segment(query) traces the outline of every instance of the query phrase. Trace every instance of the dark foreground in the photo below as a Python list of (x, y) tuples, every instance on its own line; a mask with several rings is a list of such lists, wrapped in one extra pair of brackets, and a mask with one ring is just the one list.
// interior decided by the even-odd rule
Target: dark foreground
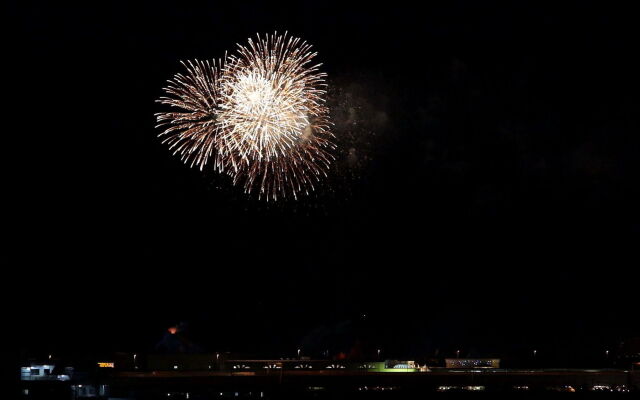
[(24, 400), (53, 399), (73, 400), (86, 398), (101, 399), (189, 399), (225, 400), (230, 399), (367, 399), (437, 399), (464, 398), (485, 399), (503, 395), (516, 399), (553, 398), (590, 399), (617, 398), (638, 398), (639, 377), (637, 372), (618, 370), (495, 370), (482, 371), (447, 371), (416, 373), (379, 373), (348, 371), (268, 371), (234, 372), (160, 371), (130, 372), (116, 371), (82, 381), (40, 381), (22, 382), (21, 394)]
[(561, 392), (553, 390), (525, 391), (476, 391), (472, 392), (462, 391), (439, 392), (406, 390), (387, 390), (383, 391), (373, 390), (356, 392), (346, 391), (310, 391), (300, 392), (296, 391), (264, 392), (252, 392), (238, 388), (239, 392), (187, 391), (174, 391), (152, 390), (141, 392), (120, 393), (116, 396), (100, 397), (89, 397), (81, 396), (74, 392), (45, 389), (46, 390), (31, 390), (28, 396), (23, 395), (21, 399), (75, 400), (79, 399), (144, 400), (170, 399), (181, 400), (229, 400), (234, 399), (299, 400), (314, 399), (323, 400), (338, 399), (361, 400), (406, 400), (471, 399), (478, 400), (502, 398), (529, 400), (538, 399), (569, 399), (573, 400), (584, 399), (637, 399), (638, 393), (629, 392), (591, 391)]

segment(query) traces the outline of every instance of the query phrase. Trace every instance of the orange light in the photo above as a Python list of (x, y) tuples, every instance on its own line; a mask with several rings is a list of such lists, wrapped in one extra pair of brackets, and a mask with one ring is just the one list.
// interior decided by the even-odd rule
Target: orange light
[(98, 367), (101, 368), (113, 368), (115, 367), (115, 363), (113, 362), (98, 362)]
[(176, 334), (178, 329), (176, 328), (178, 327), (174, 326), (168, 329), (168, 332), (171, 334)]

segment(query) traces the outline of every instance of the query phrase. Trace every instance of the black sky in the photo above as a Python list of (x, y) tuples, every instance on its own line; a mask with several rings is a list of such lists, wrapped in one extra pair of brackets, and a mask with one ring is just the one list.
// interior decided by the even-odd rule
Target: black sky
[[(5, 117), (5, 159), (13, 202), (8, 210), (12, 280), (24, 296), (11, 320), (30, 352), (149, 349), (168, 327), (184, 320), (206, 349), (293, 354), (306, 335), (320, 326), (333, 327), (366, 313), (379, 335), (373, 339), (394, 354), (421, 354), (460, 347), (478, 352), (517, 352), (532, 346), (547, 348), (565, 361), (586, 351), (594, 354), (640, 332), (637, 319), (639, 207), (638, 29), (633, 12), (602, 2), (574, 2), (561, 8), (536, 2), (455, 1), (419, 8), (413, 3), (362, 4), (307, 2), (296, 5), (157, 2), (76, 7), (60, 4), (9, 4), (11, 58), (6, 60), (11, 107)], [(179, 60), (217, 58), (251, 35), (287, 30), (313, 43), (331, 84), (329, 103), (341, 150), (327, 185), (303, 201), (271, 204), (248, 198), (223, 177), (186, 168), (155, 138), (154, 115), (164, 82), (180, 69)]]

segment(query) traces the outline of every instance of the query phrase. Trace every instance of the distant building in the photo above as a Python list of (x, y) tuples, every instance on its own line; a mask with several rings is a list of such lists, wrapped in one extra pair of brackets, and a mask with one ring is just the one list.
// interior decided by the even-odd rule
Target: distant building
[(73, 373), (73, 370), (70, 368), (65, 369), (65, 374), (57, 374), (57, 375), (53, 373), (55, 365), (51, 364), (31, 364), (30, 366), (26, 366), (21, 368), (21, 380), (25, 381), (40, 380), (49, 380), (68, 381)]
[(621, 343), (618, 353), (619, 362), (621, 366), (626, 367), (631, 367), (637, 370), (640, 365), (640, 337), (637, 337), (628, 339)]
[(500, 364), (500, 359), (480, 358), (471, 359), (469, 358), (449, 358), (445, 359), (445, 368), (460, 369), (483, 368), (499, 368)]

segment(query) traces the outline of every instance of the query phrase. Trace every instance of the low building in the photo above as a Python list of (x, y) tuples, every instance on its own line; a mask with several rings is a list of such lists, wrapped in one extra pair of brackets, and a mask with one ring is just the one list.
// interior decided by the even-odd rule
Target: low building
[(51, 380), (64, 381), (68, 381), (73, 373), (72, 368), (65, 368), (64, 374), (54, 374), (55, 365), (51, 364), (39, 364), (33, 363), (29, 366), (21, 367), (21, 380), (26, 381)]
[(445, 358), (445, 367), (453, 369), (463, 369), (486, 368), (500, 368), (500, 359), (490, 358)]

